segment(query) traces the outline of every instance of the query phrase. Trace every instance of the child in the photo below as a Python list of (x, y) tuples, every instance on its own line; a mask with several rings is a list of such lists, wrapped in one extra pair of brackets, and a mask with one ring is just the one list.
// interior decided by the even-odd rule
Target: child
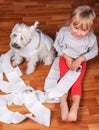
[(98, 54), (98, 50), (97, 41), (96, 37), (92, 30), (94, 21), (96, 16), (94, 10), (90, 7), (86, 5), (82, 6), (81, 6), (75, 9), (70, 18), (67, 26), (61, 28), (57, 36), (55, 41), (54, 46), (60, 57), (59, 61), (60, 75), (60, 79), (64, 76), (66, 72), (70, 69), (74, 71), (75, 70), (81, 65), (82, 67), (81, 73), (79, 77), (75, 83), (73, 85), (71, 89), (72, 100), (72, 104), (70, 109), (69, 109), (67, 101), (68, 95), (68, 93), (66, 93), (62, 96), (60, 100), (61, 116), (62, 120), (65, 121), (69, 122), (76, 121), (77, 119), (77, 115), (79, 108), (80, 101), (82, 93), (82, 85), (81, 87), (83, 77), (86, 69), (86, 61), (87, 61), (93, 58)]

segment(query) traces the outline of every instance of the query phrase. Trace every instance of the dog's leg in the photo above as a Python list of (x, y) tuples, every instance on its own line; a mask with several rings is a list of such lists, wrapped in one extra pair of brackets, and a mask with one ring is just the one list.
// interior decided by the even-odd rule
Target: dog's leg
[(15, 58), (13, 62), (13, 66), (15, 67), (21, 64), (24, 60), (23, 56), (22, 58), (16, 51), (15, 56)]
[(30, 74), (34, 72), (36, 67), (36, 65), (38, 61), (39, 60), (37, 55), (35, 55), (31, 58), (30, 58), (27, 65), (26, 74)]
[(43, 59), (44, 65), (51, 65), (55, 57), (54, 52), (55, 51), (51, 50), (48, 55), (49, 56), (47, 56)]

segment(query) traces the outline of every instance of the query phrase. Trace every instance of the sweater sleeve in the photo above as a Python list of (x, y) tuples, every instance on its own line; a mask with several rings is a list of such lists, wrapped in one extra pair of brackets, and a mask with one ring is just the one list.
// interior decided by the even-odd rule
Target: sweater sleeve
[(87, 53), (86, 53), (82, 56), (84, 56), (87, 62), (89, 60), (92, 59), (98, 55), (98, 50), (97, 39), (95, 35), (93, 35), (95, 34), (91, 35), (90, 41)]
[(63, 47), (61, 43), (63, 39), (63, 35), (65, 30), (65, 27), (62, 27), (59, 31), (58, 33), (57, 31), (56, 38), (54, 43), (54, 47), (58, 53), (58, 55), (63, 55)]

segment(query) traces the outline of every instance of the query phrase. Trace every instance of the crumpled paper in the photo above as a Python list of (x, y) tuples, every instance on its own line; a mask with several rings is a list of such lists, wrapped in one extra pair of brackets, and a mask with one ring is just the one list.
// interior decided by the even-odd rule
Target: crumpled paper
[[(60, 102), (60, 97), (65, 93), (63, 92), (67, 92), (75, 81), (76, 81), (80, 74), (80, 72), (68, 71), (68, 73), (57, 83), (58, 80), (60, 75), (58, 66), (59, 58), (57, 57), (53, 63), (49, 73), (46, 79), (45, 80), (44, 88), (45, 92), (43, 92), (39, 90), (34, 90), (33, 87), (29, 86), (27, 86), (21, 78), (22, 73), (18, 67), (14, 68), (12, 67), (11, 62), (10, 64), (11, 59), (14, 55), (13, 49), (10, 49), (8, 52), (0, 56), (0, 90), (6, 93), (5, 95), (0, 95), (0, 121), (7, 123), (19, 123), (28, 118), (40, 124), (44, 125), (48, 127), (50, 126), (50, 119), (51, 113), (50, 109), (49, 109), (42, 104), (42, 103), (47, 102), (52, 103), (56, 102)], [(13, 112), (9, 110), (8, 111), (7, 105), (11, 105), (13, 103), (18, 105), (22, 105), (24, 104), (30, 113), (31, 114), (22, 114), (19, 112)], [(6, 76), (8, 81), (4, 81), (3, 78), (3, 72)]]

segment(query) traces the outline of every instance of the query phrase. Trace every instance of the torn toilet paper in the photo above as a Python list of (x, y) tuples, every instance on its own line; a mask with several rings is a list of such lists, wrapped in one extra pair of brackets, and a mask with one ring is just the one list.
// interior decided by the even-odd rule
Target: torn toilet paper
[[(29, 86), (27, 86), (21, 77), (22, 74), (19, 68), (18, 67), (14, 68), (12, 67), (11, 62), (11, 57), (15, 56), (14, 55), (13, 51), (11, 48), (8, 52), (0, 56), (0, 90), (6, 93), (5, 95), (0, 95), (0, 121), (11, 124), (9, 123), (19, 123), (26, 119), (27, 118), (29, 118), (34, 121), (38, 123), (46, 126), (50, 126), (50, 120), (51, 112), (49, 108), (45, 107), (42, 103), (47, 102), (53, 103), (58, 102), (60, 102), (60, 97), (71, 88), (72, 84), (76, 81), (80, 74), (80, 70), (79, 72), (69, 70), (67, 74), (58, 82), (60, 75), (58, 66), (59, 58), (60, 57), (56, 57), (55, 61), (53, 63), (49, 73), (46, 79), (45, 80), (44, 88), (45, 92), (43, 92), (39, 90), (34, 90), (33, 87)], [(19, 112), (14, 112), (10, 111), (7, 107), (7, 105), (11, 105), (13, 103), (19, 105), (20, 105), (24, 104), (30, 113), (28, 114), (22, 114)], [(4, 73), (8, 81), (5, 81), (3, 78), (3, 73)]]

